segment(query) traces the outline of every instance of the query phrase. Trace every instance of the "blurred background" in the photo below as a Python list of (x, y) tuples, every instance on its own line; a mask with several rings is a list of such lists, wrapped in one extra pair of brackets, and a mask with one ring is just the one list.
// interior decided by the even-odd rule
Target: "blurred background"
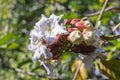
[[(25, 73), (25, 71), (32, 72), (36, 73), (40, 75), (46, 75), (46, 73), (42, 66), (41, 67), (39, 63), (34, 64), (31, 59), (33, 54), (33, 53), (28, 50), (29, 38), (29, 34), (30, 30), (32, 30), (36, 22), (41, 19), (41, 14), (45, 14), (48, 18), (53, 12), (55, 15), (59, 15), (63, 14), (63, 21), (65, 21), (69, 19), (87, 17), (95, 24), (98, 18), (99, 12), (102, 8), (105, 0), (0, 0), (0, 80), (50, 80), (45, 77), (35, 76), (36, 75), (30, 76), (30, 74), (29, 73)], [(120, 35), (120, 30), (118, 27), (115, 32), (112, 32), (113, 27), (119, 23), (120, 21), (120, 0), (109, 0), (107, 7), (103, 15), (101, 24), (99, 28), (100, 31), (101, 29), (101, 34), (106, 36), (113, 35)], [(57, 75), (63, 75), (67, 76), (67, 80), (71, 80), (73, 75), (71, 71), (71, 65), (74, 60), (74, 58), (76, 54), (64, 54), (62, 60), (62, 62), (59, 62), (59, 66), (57, 63), (54, 64)], [(108, 59), (117, 58), (115, 59), (120, 59), (119, 54), (118, 55), (120, 48), (120, 40), (116, 39), (111, 41), (106, 45), (103, 46), (106, 51), (107, 51), (107, 55), (106, 58)]]

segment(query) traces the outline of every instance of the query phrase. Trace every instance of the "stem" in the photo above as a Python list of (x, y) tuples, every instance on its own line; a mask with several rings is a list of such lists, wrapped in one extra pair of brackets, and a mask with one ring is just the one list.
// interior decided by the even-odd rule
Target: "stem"
[(119, 23), (113, 28), (113, 32), (116, 32), (114, 31), (120, 27), (120, 23)]
[[(105, 9), (104, 8), (104, 12), (107, 12), (113, 10), (120, 10), (120, 7), (110, 6), (112, 7), (109, 7)], [(86, 14), (86, 15), (84, 16), (89, 17), (95, 16), (100, 14), (100, 11), (98, 11), (98, 12)]]
[(119, 39), (120, 37), (120, 35), (115, 35), (117, 36), (114, 35), (112, 36), (101, 36), (99, 37), (103, 40), (109, 41), (107, 40), (112, 40)]
[(100, 23), (102, 18), (103, 13), (107, 5), (109, 0), (106, 0), (103, 6), (99, 16), (97, 21), (96, 24), (96, 30), (99, 26), (98, 22), (99, 23)]

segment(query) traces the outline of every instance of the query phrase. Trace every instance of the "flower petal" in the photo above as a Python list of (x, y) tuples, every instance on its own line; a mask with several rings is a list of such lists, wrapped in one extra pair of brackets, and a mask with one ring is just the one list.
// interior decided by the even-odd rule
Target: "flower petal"
[(49, 45), (53, 45), (51, 44), (55, 43), (56, 38), (55, 40), (56, 36), (46, 36), (45, 42), (46, 41)]

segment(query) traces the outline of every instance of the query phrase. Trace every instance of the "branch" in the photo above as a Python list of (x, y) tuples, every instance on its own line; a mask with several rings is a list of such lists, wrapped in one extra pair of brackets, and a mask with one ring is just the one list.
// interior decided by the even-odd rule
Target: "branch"
[[(120, 10), (120, 7), (116, 7), (112, 6), (113, 7), (109, 7), (103, 10), (105, 11), (102, 12), (105, 12), (113, 10)], [(90, 17), (95, 16), (100, 14), (100, 11), (97, 12), (84, 15), (87, 17)]]
[(26, 71), (18, 68), (14, 68), (10, 67), (8, 68), (16, 72), (26, 74), (32, 76), (45, 77), (44, 75), (39, 75), (33, 72)]
[(107, 5), (109, 0), (106, 0), (103, 6), (101, 12), (100, 10), (100, 14), (98, 18), (98, 20), (99, 22), (102, 18), (103, 13)]
[(96, 22), (95, 28), (97, 29), (101, 23), (102, 16), (105, 9), (107, 5), (109, 0), (105, 0), (105, 2), (103, 6), (101, 11), (100, 12), (99, 17), (98, 15), (98, 20)]
[(101, 36), (99, 37), (103, 40), (114, 40), (120, 38), (120, 35), (115, 35), (117, 36)]
[(8, 66), (5, 65), (4, 68), (8, 68), (14, 71), (14, 72), (21, 73), (31, 76), (33, 76), (41, 78), (46, 78), (56, 80), (65, 80), (65, 77), (61, 76), (51, 76), (53, 77), (45, 75), (40, 75), (36, 73), (28, 71), (22, 70), (24, 69), (16, 68), (15, 68)]
[(116, 32), (114, 31), (120, 27), (120, 23), (119, 23), (113, 28), (113, 32)]

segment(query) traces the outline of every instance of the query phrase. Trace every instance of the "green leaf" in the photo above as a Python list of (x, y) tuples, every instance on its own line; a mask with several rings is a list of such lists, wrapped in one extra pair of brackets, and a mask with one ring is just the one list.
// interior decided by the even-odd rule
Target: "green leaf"
[(120, 78), (120, 61), (116, 60), (110, 60), (108, 61), (104, 60), (100, 60), (99, 65), (100, 70), (102, 71), (104, 75), (105, 75), (111, 80), (119, 80)]
[(62, 60), (66, 60), (65, 61), (69, 59), (71, 55), (69, 54), (64, 54), (62, 58)]
[(19, 68), (26, 64), (33, 61), (30, 60), (32, 59), (28, 59), (23, 61), (17, 64), (19, 65), (17, 67)]
[(17, 47), (20, 46), (16, 43), (12, 43), (6, 48), (10, 50), (11, 49), (19, 48)]
[(14, 36), (14, 34), (10, 33), (7, 35), (6, 35), (0, 39), (0, 45), (6, 44), (5, 43), (10, 41)]

